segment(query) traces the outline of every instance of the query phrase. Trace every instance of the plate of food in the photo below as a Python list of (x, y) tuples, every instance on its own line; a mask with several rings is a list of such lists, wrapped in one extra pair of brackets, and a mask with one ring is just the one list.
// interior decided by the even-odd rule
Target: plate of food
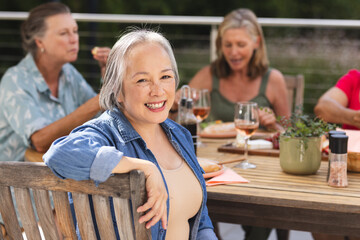
[(204, 158), (198, 158), (198, 161), (200, 165), (204, 170), (205, 172), (203, 175), (205, 179), (217, 176), (223, 173), (225, 169), (223, 165), (218, 164), (216, 161)]
[(202, 130), (200, 134), (200, 137), (207, 138), (235, 138), (237, 133), (235, 127), (234, 122), (223, 122), (217, 121), (212, 123), (211, 123)]
[[(200, 136), (200, 137), (205, 138), (235, 138), (237, 135), (237, 133), (234, 122), (228, 122), (217, 121), (213, 122), (207, 123), (207, 126), (201, 131)], [(273, 131), (269, 131), (261, 129), (258, 129), (251, 137), (251, 139), (266, 139), (271, 138), (275, 135), (280, 133), (279, 132)]]

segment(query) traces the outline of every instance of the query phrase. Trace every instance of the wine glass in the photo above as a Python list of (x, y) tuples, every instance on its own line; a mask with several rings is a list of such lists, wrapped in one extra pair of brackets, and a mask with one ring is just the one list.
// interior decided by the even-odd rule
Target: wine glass
[[(197, 119), (197, 135), (199, 138), (200, 132), (200, 124), (203, 120), (207, 118), (210, 112), (210, 94), (208, 89), (196, 89), (192, 88), (191, 91), (191, 97), (193, 100), (194, 105), (193, 106), (193, 112)], [(198, 140), (197, 145), (198, 147), (203, 145), (199, 139)]]
[(259, 123), (258, 108), (257, 103), (251, 102), (237, 102), (235, 106), (234, 123), (237, 131), (239, 135), (243, 138), (245, 142), (244, 149), (244, 156), (245, 160), (235, 166), (243, 169), (256, 168), (256, 165), (252, 164), (248, 162), (248, 140), (255, 132), (259, 128)]

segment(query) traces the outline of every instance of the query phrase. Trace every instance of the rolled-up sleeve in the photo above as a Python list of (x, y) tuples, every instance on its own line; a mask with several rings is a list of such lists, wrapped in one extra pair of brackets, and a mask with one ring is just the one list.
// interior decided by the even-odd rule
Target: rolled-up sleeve
[(43, 159), (46, 165), (59, 177), (64, 179), (69, 178), (76, 180), (93, 180), (97, 183), (106, 181), (111, 174), (113, 168), (118, 164), (124, 154), (115, 148), (109, 140), (109, 137), (100, 132), (96, 129), (88, 128), (77, 128), (70, 135), (60, 138), (53, 142), (48, 151), (44, 154)]
[[(122, 157), (123, 157), (123, 153), (119, 151), (113, 147), (108, 146), (104, 146), (99, 149), (99, 150), (96, 156), (90, 169), (90, 179), (94, 180), (97, 183), (106, 181), (109, 177), (111, 175), (112, 171), (119, 162)], [(104, 166), (104, 159), (106, 159), (106, 163)]]

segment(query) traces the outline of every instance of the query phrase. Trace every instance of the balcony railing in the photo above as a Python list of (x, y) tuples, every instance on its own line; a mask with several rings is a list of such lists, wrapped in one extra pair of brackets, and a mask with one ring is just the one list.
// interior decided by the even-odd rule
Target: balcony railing
[[(263, 27), (271, 65), (286, 74), (304, 74), (306, 83), (304, 102), (308, 112), (312, 112), (312, 108), (321, 94), (335, 83), (339, 77), (351, 68), (357, 68), (360, 58), (360, 42), (356, 36), (360, 36), (360, 20), (322, 19), (269, 18), (268, 18), (259, 17), (259, 22)], [(167, 30), (164, 33), (173, 45), (183, 83), (187, 83), (197, 71), (215, 58), (215, 40), (218, 26), (224, 17), (176, 16), (142, 15), (112, 14), (95, 14), (73, 13), (73, 17), (82, 25), (79, 31), (81, 43), (78, 61), (74, 64), (94, 87), (98, 86), (99, 71), (94, 71), (94, 66), (96, 62), (92, 60), (89, 51), (95, 45), (106, 45), (111, 46), (115, 41), (119, 31), (127, 26), (139, 24), (149, 26), (157, 25)], [(0, 57), (0, 77), (10, 65), (15, 65), (22, 57), (21, 52), (20, 28), (6, 28), (7, 24), (2, 24), (0, 30)], [(27, 18), (28, 12), (0, 12), (0, 22), (18, 23)], [(294, 36), (282, 33), (282, 29), (297, 32)], [(104, 30), (100, 27), (94, 29), (94, 25), (111, 26), (110, 30)], [(173, 31), (174, 27), (181, 27), (183, 31)], [(13, 55), (11, 50), (18, 53)], [(12, 41), (13, 37), (18, 41)]]

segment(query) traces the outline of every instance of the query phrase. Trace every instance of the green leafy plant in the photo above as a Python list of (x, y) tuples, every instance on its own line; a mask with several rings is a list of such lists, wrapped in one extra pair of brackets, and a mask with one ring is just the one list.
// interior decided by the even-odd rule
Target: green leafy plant
[(302, 107), (298, 106), (289, 118), (282, 117), (278, 118), (278, 122), (282, 125), (285, 131), (279, 136), (285, 140), (283, 141), (289, 141), (290, 139), (297, 138), (300, 140), (297, 147), (300, 151), (301, 155), (304, 156), (307, 149), (310, 138), (315, 137), (320, 137), (326, 134), (331, 130), (336, 129), (336, 125), (328, 123), (316, 117), (312, 117), (306, 114), (302, 114)]
[(306, 114), (302, 114), (302, 111), (300, 111), (298, 106), (289, 118), (282, 117), (278, 118), (278, 122), (283, 126), (286, 131), (281, 134), (284, 136), (304, 138), (313, 137), (319, 137), (324, 135), (331, 130), (336, 129), (336, 125), (328, 123), (316, 117), (311, 117)]

